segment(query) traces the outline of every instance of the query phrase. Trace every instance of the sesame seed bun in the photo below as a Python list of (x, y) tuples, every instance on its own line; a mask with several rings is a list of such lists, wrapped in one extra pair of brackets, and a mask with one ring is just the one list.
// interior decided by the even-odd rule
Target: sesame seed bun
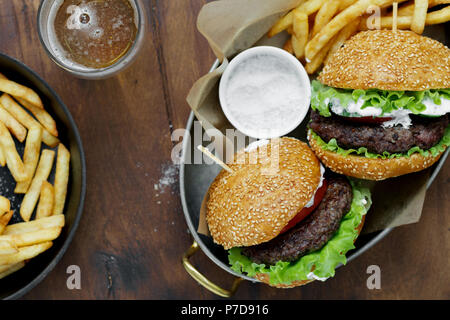
[(324, 150), (310, 134), (308, 134), (308, 140), (311, 148), (324, 165), (334, 172), (362, 179), (371, 180), (381, 180), (423, 170), (431, 166), (440, 159), (443, 152), (436, 156), (424, 156), (419, 153), (415, 153), (408, 157), (402, 157), (390, 159), (383, 159), (369, 158), (362, 156), (350, 154), (345, 156), (332, 151)]
[(308, 202), (313, 196), (319, 184), (321, 175), (319, 162), (315, 155), (306, 143), (293, 138), (277, 138), (266, 145), (250, 151), (241, 150), (235, 155), (233, 163), (228, 165), (234, 173), (222, 170), (212, 183), (208, 192), (206, 207), (206, 218), (210, 233), (215, 243), (222, 245), (226, 249), (239, 246), (251, 246), (266, 242), (276, 237), (288, 223)]
[[(260, 281), (273, 287), (286, 289), (288, 288), (292, 288), (304, 285), (313, 281), (315, 280), (297, 280), (287, 284), (279, 283), (281, 284), (271, 284), (270, 281), (269, 275), (264, 273), (259, 273), (255, 275), (255, 278)], [(363, 227), (365, 220), (365, 216), (363, 216), (361, 221), (359, 225), (357, 226), (358, 234), (359, 235)], [(315, 268), (314, 264), (311, 269), (311, 272), (313, 272)]]
[(390, 30), (372, 30), (358, 33), (351, 38), (338, 50), (330, 58), (317, 79), (324, 84), (332, 87), (352, 89), (365, 89), (422, 91), (429, 89), (442, 89), (450, 87), (450, 49), (439, 42), (430, 38), (419, 35), (411, 31), (403, 31), (399, 30), (395, 33)]

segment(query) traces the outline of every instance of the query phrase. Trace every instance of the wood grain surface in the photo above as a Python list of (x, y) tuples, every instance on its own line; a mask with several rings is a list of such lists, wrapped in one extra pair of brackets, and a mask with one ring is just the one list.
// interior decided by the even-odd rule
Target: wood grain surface
[[(148, 21), (146, 39), (138, 59), (129, 69), (108, 80), (90, 81), (77, 79), (57, 67), (46, 54), (39, 41), (36, 27), (38, 0), (0, 0), (0, 51), (22, 61), (37, 72), (52, 86), (69, 108), (79, 128), (84, 145), (87, 160), (87, 194), (83, 218), (73, 241), (63, 258), (47, 278), (26, 295), (23, 299), (213, 299), (217, 297), (198, 285), (185, 271), (181, 263), (181, 257), (191, 244), (179, 198), (177, 170), (171, 163), (171, 134), (175, 129), (184, 127), (190, 111), (185, 98), (193, 82), (208, 71), (215, 58), (204, 39), (196, 30), (196, 17), (205, 0), (173, 1), (144, 0)], [(347, 266), (338, 270), (335, 277), (323, 283), (317, 281), (304, 287), (286, 290), (274, 289), (264, 285), (244, 282), (233, 298), (240, 299), (450, 299), (449, 253), (450, 249), (450, 200), (448, 193), (450, 169), (447, 163), (428, 192), (421, 221), (415, 224), (397, 228), (379, 243)], [(225, 287), (229, 287), (234, 279), (200, 252), (192, 258), (192, 263), (210, 279)], [(66, 270), (69, 265), (78, 265), (81, 269), (81, 290), (69, 290), (66, 285), (67, 275)], [(367, 269), (371, 264), (381, 267), (381, 290), (369, 290), (365, 284), (368, 278)]]

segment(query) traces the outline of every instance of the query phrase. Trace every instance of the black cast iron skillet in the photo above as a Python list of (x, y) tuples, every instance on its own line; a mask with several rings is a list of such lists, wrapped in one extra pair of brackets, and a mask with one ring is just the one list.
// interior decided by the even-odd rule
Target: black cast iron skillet
[[(85, 159), (81, 139), (75, 123), (69, 111), (54, 90), (37, 74), (21, 62), (0, 53), (0, 72), (10, 79), (35, 90), (41, 98), (46, 109), (56, 121), (60, 141), (70, 150), (71, 156), (69, 182), (64, 213), (66, 222), (59, 238), (53, 241), (53, 246), (45, 252), (29, 261), (24, 268), (9, 276), (0, 280), (0, 299), (16, 299), (28, 292), (47, 276), (59, 261), (67, 249), (74, 235), (81, 218), (86, 188), (86, 172)], [(14, 195), (15, 182), (6, 167), (0, 167), (0, 194), (10, 199), (14, 215), (10, 223), (14, 223), (22, 221), (19, 214), (19, 207), (24, 195)], [(23, 154), (24, 143), (15, 142), (20, 155)], [(54, 171), (50, 176), (49, 181), (53, 183)]]

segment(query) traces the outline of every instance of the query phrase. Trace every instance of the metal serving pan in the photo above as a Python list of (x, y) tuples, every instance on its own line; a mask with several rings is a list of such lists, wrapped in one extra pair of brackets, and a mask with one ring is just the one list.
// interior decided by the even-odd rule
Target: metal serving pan
[[(69, 111), (54, 90), (37, 74), (21, 62), (0, 53), (0, 72), (10, 79), (35, 90), (41, 98), (47, 110), (56, 121), (60, 141), (70, 150), (71, 156), (69, 182), (64, 212), (66, 221), (59, 238), (53, 241), (53, 246), (45, 252), (29, 261), (24, 268), (9, 276), (0, 280), (0, 299), (15, 299), (20, 297), (30, 290), (46, 277), (59, 261), (67, 249), (74, 235), (81, 218), (86, 188), (86, 170), (84, 153), (80, 136), (76, 125)], [(14, 215), (10, 223), (21, 222), (18, 211), (23, 195), (15, 195), (13, 191), (15, 183), (7, 168), (0, 168), (0, 194), (10, 199)], [(16, 141), (16, 146), (22, 156), (24, 145)], [(53, 181), (54, 171), (48, 180)]]
[[(255, 282), (259, 281), (242, 274), (236, 273), (229, 267), (227, 253), (222, 247), (214, 243), (211, 238), (198, 233), (199, 213), (203, 199), (210, 185), (221, 169), (219, 165), (197, 164), (185, 164), (187, 155), (190, 154), (192, 160), (195, 152), (200, 152), (192, 142), (190, 137), (193, 137), (193, 124), (196, 116), (191, 111), (186, 127), (187, 131), (183, 139), (183, 158), (181, 162), (179, 175), (181, 201), (186, 221), (193, 238), (193, 243), (183, 257), (182, 262), (186, 270), (197, 282), (216, 294), (223, 297), (231, 297), (237, 289), (239, 284), (243, 279)], [(232, 286), (229, 290), (221, 288), (210, 281), (199, 272), (195, 268), (188, 260), (199, 248), (217, 265), (228, 273), (232, 274), (237, 277)], [(355, 243), (355, 248), (347, 253), (347, 260), (350, 262), (373, 246), (391, 232), (393, 228), (389, 228), (381, 231), (359, 236)], [(426, 188), (430, 187), (446, 160), (450, 151), (449, 147), (439, 161), (430, 169), (431, 173)], [(301, 126), (288, 135), (298, 138), (305, 141), (306, 125), (309, 119), (305, 119)], [(210, 72), (219, 67), (219, 61), (216, 61), (211, 68)]]

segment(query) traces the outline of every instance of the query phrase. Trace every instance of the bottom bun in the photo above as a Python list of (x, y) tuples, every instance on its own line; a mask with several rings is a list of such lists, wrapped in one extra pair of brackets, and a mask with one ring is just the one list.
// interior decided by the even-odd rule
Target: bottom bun
[[(264, 273), (259, 273), (254, 276), (254, 278), (272, 287), (285, 289), (292, 288), (304, 285), (314, 281), (313, 279), (311, 280), (297, 280), (287, 284), (280, 283), (278, 284), (271, 284), (270, 281), (269, 275)], [(365, 214), (362, 218), (361, 222), (357, 227), (356, 229), (358, 230), (358, 235), (360, 234), (364, 224), (365, 220)], [(311, 267), (311, 272), (313, 272), (315, 268), (315, 266)]]
[(344, 156), (332, 151), (324, 150), (310, 134), (308, 134), (308, 140), (311, 148), (324, 165), (334, 172), (353, 177), (369, 180), (382, 180), (407, 174), (420, 171), (432, 166), (435, 162), (439, 160), (443, 152), (436, 156), (424, 156), (419, 153), (415, 153), (408, 157), (403, 157), (388, 159), (369, 158), (362, 156), (349, 154)]

